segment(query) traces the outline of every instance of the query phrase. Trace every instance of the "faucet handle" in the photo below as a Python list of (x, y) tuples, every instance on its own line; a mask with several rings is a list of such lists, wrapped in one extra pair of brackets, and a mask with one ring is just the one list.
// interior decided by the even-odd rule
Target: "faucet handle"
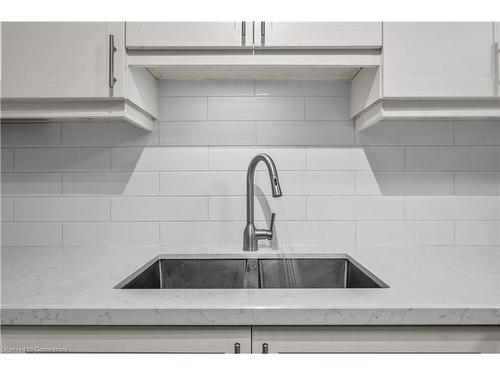
[(272, 234), (274, 230), (274, 225), (275, 221), (276, 213), (273, 212), (271, 215), (270, 221), (270, 225), (269, 230)]
[(266, 239), (271, 240), (273, 239), (274, 231), (274, 226), (276, 214), (274, 213), (271, 214), (270, 222), (270, 226), (268, 230), (263, 230), (263, 232), (265, 236)]

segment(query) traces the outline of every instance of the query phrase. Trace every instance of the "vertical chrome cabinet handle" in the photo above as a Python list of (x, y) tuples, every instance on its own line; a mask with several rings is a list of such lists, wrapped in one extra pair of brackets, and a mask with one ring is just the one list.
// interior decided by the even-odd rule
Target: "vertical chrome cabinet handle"
[(114, 76), (114, 57), (115, 53), (117, 50), (114, 44), (114, 35), (110, 33), (109, 38), (109, 73), (108, 71), (109, 77), (109, 83), (108, 81), (109, 88), (113, 88), (117, 80)]
[(241, 348), (240, 343), (235, 343), (234, 346), (234, 354), (240, 354), (241, 352)]
[(262, 346), (262, 354), (268, 354), (269, 352), (269, 347), (267, 343), (263, 343)]
[(494, 42), (494, 49), (495, 57), (494, 55), (495, 67), (495, 79), (497, 84), (500, 84), (500, 42), (496, 42), (495, 44)]
[(242, 46), (246, 46), (246, 23), (247, 22), (243, 21), (241, 23), (241, 30)]
[(263, 20), (261, 23), (261, 46), (265, 46), (265, 23)]

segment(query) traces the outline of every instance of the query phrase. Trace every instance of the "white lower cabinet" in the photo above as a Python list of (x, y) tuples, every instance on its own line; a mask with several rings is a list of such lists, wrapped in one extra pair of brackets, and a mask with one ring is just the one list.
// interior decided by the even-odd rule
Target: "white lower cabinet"
[(353, 352), (386, 353), (400, 352), (415, 353), (437, 353), (441, 352), (464, 353), (500, 353), (500, 326), (253, 326), (104, 326), (2, 326), (2, 352), (148, 352), (171, 353), (345, 353)]
[(251, 328), (247, 326), (220, 326), (216, 327), (198, 326), (132, 326), (128, 327), (122, 326), (78, 326), (74, 327), (62, 326), (2, 326), (1, 339), (2, 351), (7, 352), (11, 351), (74, 352), (121, 352), (194, 353), (234, 353), (238, 351), (242, 353), (251, 353)]
[(372, 353), (397, 352), (432, 353), (437, 352), (472, 353), (480, 352), (492, 353), (500, 353), (500, 326), (357, 326), (306, 326), (298, 327), (276, 326), (254, 327), (252, 334), (252, 353), (261, 353), (265, 351), (271, 353), (331, 353), (368, 352)]

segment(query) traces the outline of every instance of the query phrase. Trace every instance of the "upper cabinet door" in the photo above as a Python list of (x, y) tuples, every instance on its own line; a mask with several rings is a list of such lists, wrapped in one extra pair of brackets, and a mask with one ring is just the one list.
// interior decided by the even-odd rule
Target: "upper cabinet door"
[(126, 22), (126, 45), (128, 49), (222, 49), (233, 48), (252, 47), (253, 37), (252, 22)]
[[(7, 98), (102, 98), (117, 96), (117, 89), (122, 87), (121, 70), (118, 67), (119, 62), (123, 63), (123, 58), (117, 55), (124, 52), (119, 42), (123, 42), (123, 24), (99, 22), (50, 22), (44, 23), (31, 22), (27, 23), (2, 23), (2, 97)], [(115, 44), (119, 50), (112, 57), (110, 53), (110, 42), (109, 35), (121, 29), (121, 35), (115, 35)], [(109, 73), (113, 73), (117, 79), (114, 90), (110, 89)], [(117, 68), (113, 71), (109, 69), (111, 58), (116, 58)]]
[(382, 44), (382, 22), (255, 22), (255, 47), (290, 49), (341, 49), (345, 48), (364, 49), (373, 49), (380, 48)]
[(424, 22), (420, 23), (410, 22), (384, 23), (383, 50), (383, 96), (388, 97), (449, 97), (454, 98), (465, 97), (489, 97), (497, 95), (495, 87), (494, 68), (495, 56), (493, 34), (493, 22)]

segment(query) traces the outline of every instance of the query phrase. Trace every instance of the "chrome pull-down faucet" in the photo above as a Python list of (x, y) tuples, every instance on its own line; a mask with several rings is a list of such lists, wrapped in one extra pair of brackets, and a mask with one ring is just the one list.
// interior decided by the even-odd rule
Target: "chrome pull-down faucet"
[(264, 153), (262, 153), (255, 156), (250, 162), (247, 173), (246, 202), (247, 222), (243, 236), (243, 251), (258, 251), (258, 240), (263, 239), (271, 240), (273, 238), (274, 224), (276, 214), (273, 212), (271, 216), (270, 229), (256, 229), (254, 223), (254, 177), (256, 168), (259, 162), (261, 161), (265, 163), (268, 169), (273, 197), (280, 197), (282, 194), (276, 167), (271, 157)]

